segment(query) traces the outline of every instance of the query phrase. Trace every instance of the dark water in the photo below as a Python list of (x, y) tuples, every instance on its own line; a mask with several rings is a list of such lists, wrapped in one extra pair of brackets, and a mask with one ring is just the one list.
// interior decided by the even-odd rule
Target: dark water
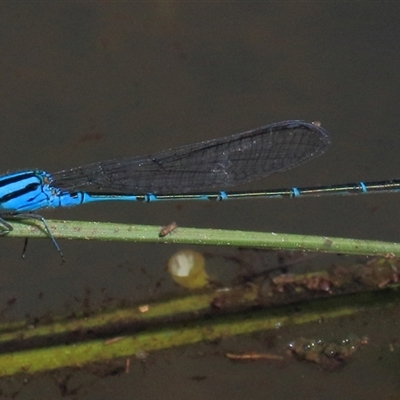
[[(252, 3), (155, 2), (151, 3), (2, 3), (0, 7), (0, 125), (2, 152), (0, 170), (4, 172), (35, 167), (53, 171), (103, 159), (149, 153), (174, 146), (238, 132), (285, 119), (319, 120), (332, 136), (332, 147), (326, 155), (294, 170), (254, 184), (252, 188), (299, 186), (399, 177), (400, 119), (400, 41), (400, 7), (394, 3)], [(302, 335), (318, 336), (332, 330), (339, 336), (353, 332), (373, 338), (373, 344), (342, 371), (331, 374), (309, 365), (233, 364), (223, 358), (195, 358), (198, 349), (179, 350), (157, 358), (144, 372), (136, 366), (131, 374), (101, 379), (85, 375), (74, 378), (83, 385), (78, 398), (222, 398), (327, 398), (388, 398), (398, 391), (399, 352), (389, 350), (389, 341), (398, 338), (397, 316), (379, 312), (359, 321), (342, 321), (336, 325), (303, 327)], [(2, 272), (0, 276), (0, 304), (4, 321), (49, 313), (60, 314), (80, 310), (86, 298), (94, 308), (109, 298), (116, 302), (146, 298), (157, 281), (166, 277), (165, 262), (180, 247), (126, 243), (60, 242), (68, 262), (60, 268), (58, 255), (49, 241), (31, 240), (25, 262), (19, 259), (23, 241), (2, 239)], [(400, 235), (400, 219), (397, 195), (206, 204), (103, 204), (44, 213), (45, 217), (166, 225), (174, 219), (181, 226), (208, 227), (328, 235), (397, 241)], [(42, 376), (25, 386), (17, 386), (18, 398), (56, 398), (61, 395), (51, 377)], [(293, 332), (284, 332), (281, 341), (292, 339)], [(13, 392), (9, 382), (2, 382), (7, 394)], [(173, 284), (163, 283), (163, 291), (173, 289)], [(193, 376), (206, 376), (202, 381)]]

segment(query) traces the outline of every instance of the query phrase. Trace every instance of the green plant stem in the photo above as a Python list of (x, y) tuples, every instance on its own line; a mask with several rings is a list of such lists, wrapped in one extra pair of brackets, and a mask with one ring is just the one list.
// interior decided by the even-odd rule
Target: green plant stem
[[(184, 297), (123, 310), (114, 310), (98, 315), (79, 317), (74, 319), (55, 317), (53, 323), (29, 327), (28, 321), (0, 325), (0, 345), (3, 349), (0, 355), (0, 377), (22, 372), (33, 373), (64, 367), (79, 367), (86, 363), (103, 361), (118, 357), (131, 357), (137, 353), (148, 352), (265, 330), (353, 315), (363, 308), (373, 308), (391, 304), (397, 300), (397, 293), (389, 288), (382, 290), (386, 285), (398, 282), (397, 265), (395, 260), (384, 258), (362, 268), (357, 267), (347, 278), (341, 269), (338, 274), (327, 274), (312, 278), (304, 276), (288, 281), (274, 281), (278, 296), (286, 292), (286, 284), (300, 295), (295, 305), (276, 305), (268, 295), (263, 299), (259, 297), (263, 287), (264, 280), (224, 291), (210, 291), (203, 293), (193, 293)], [(349, 239), (253, 232), (185, 228), (179, 227), (167, 236), (159, 238), (160, 227), (121, 224), (48, 220), (49, 227), (57, 239), (104, 240), (117, 240), (143, 242), (178, 243), (311, 251), (365, 255), (400, 256), (400, 244)], [(14, 229), (7, 237), (47, 237), (39, 223), (30, 221), (13, 223)], [(351, 296), (330, 297), (330, 294), (343, 293), (346, 287)], [(360, 284), (364, 284), (366, 293), (354, 293)], [(84, 332), (96, 332), (95, 338), (90, 340)], [(301, 302), (307, 294), (311, 294), (313, 301)], [(264, 306), (273, 308), (255, 311), (254, 306)], [(315, 290), (326, 297), (319, 299), (315, 297)], [(6, 351), (9, 347), (20, 349), (12, 352)], [(211, 311), (216, 307), (219, 311), (213, 315)], [(208, 318), (200, 318), (204, 314), (208, 314)]]
[(300, 305), (279, 307), (275, 309), (254, 311), (235, 315), (221, 316), (188, 322), (165, 325), (156, 329), (152, 328), (135, 333), (116, 337), (112, 340), (100, 339), (78, 342), (68, 345), (61, 345), (2, 354), (0, 356), (0, 376), (6, 376), (21, 372), (34, 373), (64, 367), (81, 367), (84, 363), (105, 361), (118, 357), (131, 357), (136, 354), (197, 343), (201, 341), (212, 341), (237, 335), (254, 333), (263, 330), (275, 330), (284, 326), (296, 325), (354, 315), (364, 308), (371, 308), (387, 306), (397, 299), (397, 294), (371, 292), (351, 296), (351, 301), (345, 296), (304, 303)]
[[(212, 229), (189, 228), (179, 227), (165, 237), (158, 237), (161, 227), (157, 226), (122, 224), (103, 222), (65, 221), (49, 220), (47, 222), (55, 239), (95, 240), (110, 241), (128, 241), (154, 243), (163, 243), (249, 247), (282, 250), (307, 251), (329, 253), (335, 253), (371, 256), (393, 256), (400, 257), (400, 244), (387, 242), (333, 237), (300, 235), (266, 232), (240, 231)], [(39, 222), (34, 220), (13, 221), (14, 230), (4, 237), (13, 238), (18, 237), (27, 238), (46, 238), (47, 236)]]

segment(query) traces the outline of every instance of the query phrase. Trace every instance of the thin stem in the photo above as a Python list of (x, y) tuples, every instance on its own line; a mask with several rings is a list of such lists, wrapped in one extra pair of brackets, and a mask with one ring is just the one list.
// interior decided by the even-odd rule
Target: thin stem
[[(225, 246), (242, 247), (254, 247), (266, 249), (304, 251), (353, 255), (376, 256), (393, 256), (400, 257), (400, 244), (387, 242), (346, 238), (320, 236), (298, 235), (268, 232), (240, 231), (212, 229), (186, 228), (179, 226), (166, 236), (160, 236), (161, 226), (136, 225), (101, 222), (69, 221), (47, 220), (48, 225), (53, 235), (57, 239), (95, 240), (110, 241), (125, 241), (142, 242)], [(4, 237), (41, 238), (49, 238), (36, 220), (23, 220), (21, 221), (13, 221), (13, 231)]]

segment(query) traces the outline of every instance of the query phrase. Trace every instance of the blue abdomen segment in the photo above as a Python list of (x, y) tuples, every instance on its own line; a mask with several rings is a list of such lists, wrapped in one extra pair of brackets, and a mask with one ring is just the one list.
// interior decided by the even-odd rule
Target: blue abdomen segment
[(60, 206), (68, 207), (73, 206), (79, 204), (84, 204), (96, 202), (113, 201), (144, 201), (146, 196), (140, 196), (144, 199), (138, 199), (138, 197), (134, 195), (122, 194), (113, 194), (91, 193), (84, 192), (70, 193), (66, 193), (61, 192), (59, 195)]

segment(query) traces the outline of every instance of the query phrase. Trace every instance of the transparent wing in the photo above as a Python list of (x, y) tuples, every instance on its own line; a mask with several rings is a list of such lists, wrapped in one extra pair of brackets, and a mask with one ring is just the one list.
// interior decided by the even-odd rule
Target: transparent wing
[(52, 174), (52, 186), (73, 192), (81, 191), (105, 193), (158, 194), (181, 194), (214, 190), (219, 190), (259, 179), (276, 172), (287, 170), (323, 153), (330, 144), (329, 134), (318, 125), (299, 121), (284, 121), (241, 133), (222, 138), (209, 140), (164, 151), (154, 155), (99, 162), (58, 172)]

